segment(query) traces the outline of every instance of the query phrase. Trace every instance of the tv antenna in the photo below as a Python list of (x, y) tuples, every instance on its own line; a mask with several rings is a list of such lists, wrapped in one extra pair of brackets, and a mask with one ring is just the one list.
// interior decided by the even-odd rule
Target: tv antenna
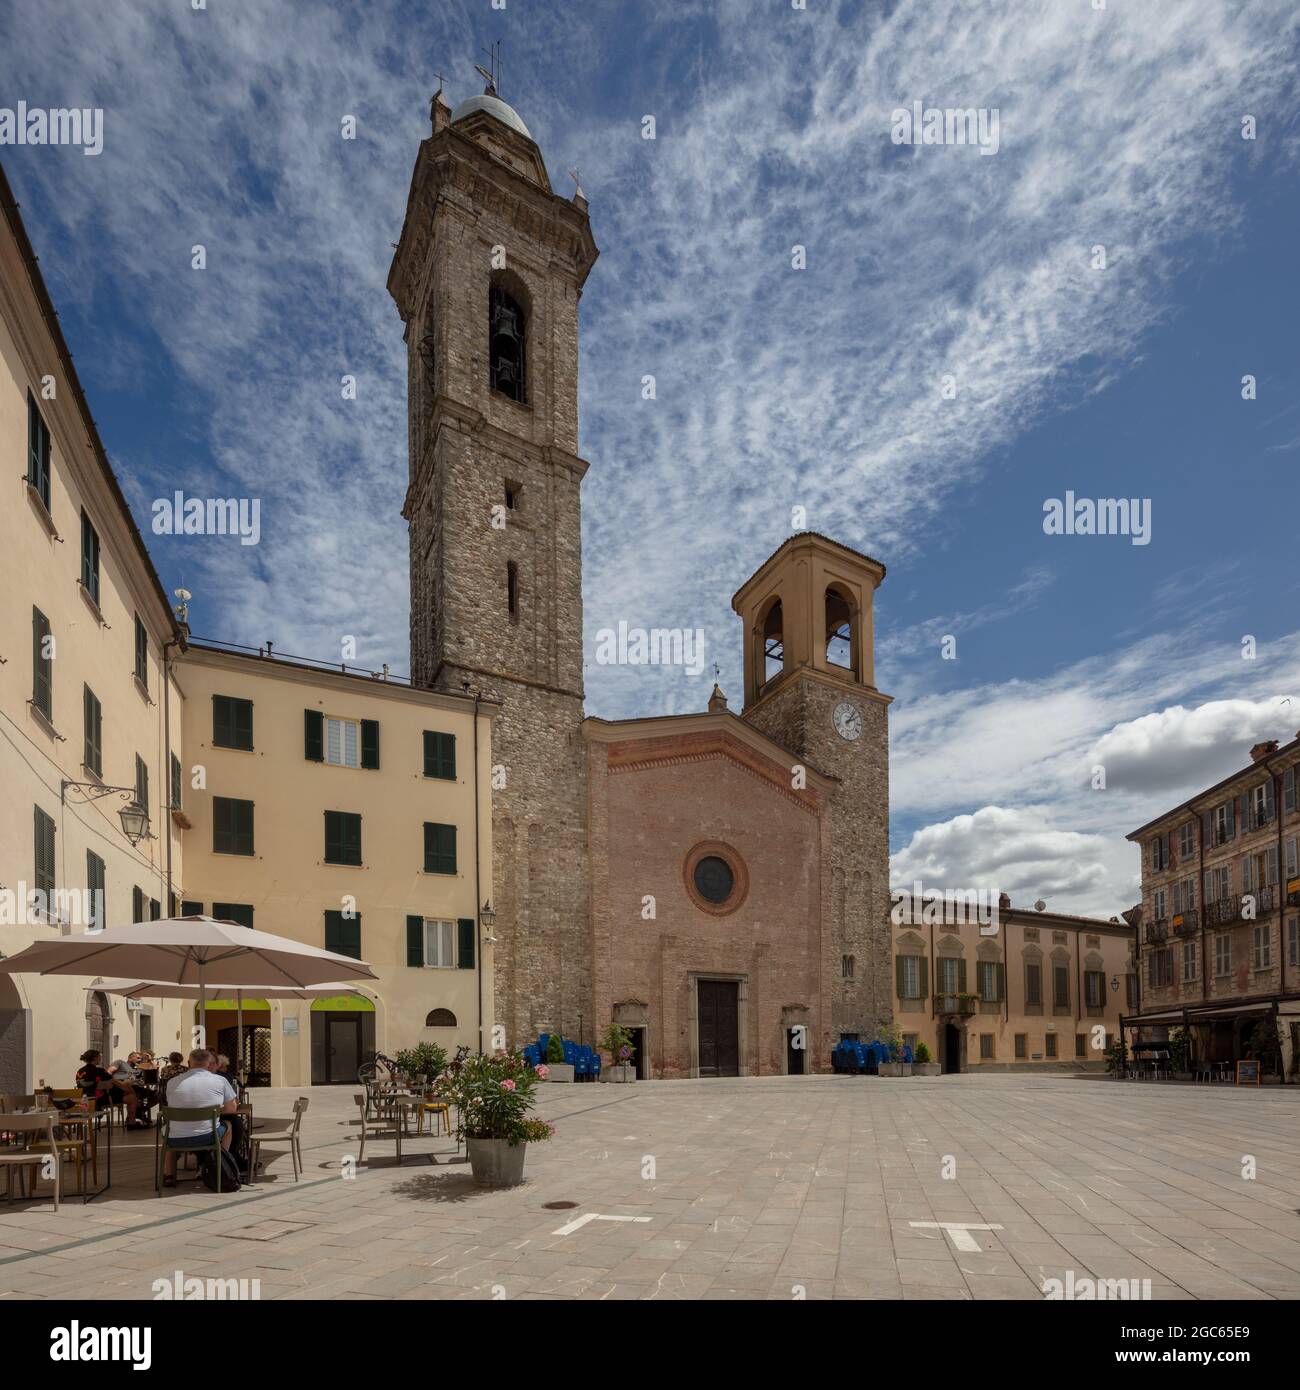
[(475, 64), (475, 70), (486, 80), (486, 84), (484, 95), (496, 97), (498, 95), (501, 71), (500, 50), (501, 45), (499, 40), (491, 45), (490, 49), (480, 50), (489, 56), (489, 67), (485, 67), (479, 64)]
[(193, 596), (188, 589), (182, 587), (174, 590), (173, 595), (178, 601), (176, 613), (179, 620), (184, 623), (188, 621), (188, 605)]

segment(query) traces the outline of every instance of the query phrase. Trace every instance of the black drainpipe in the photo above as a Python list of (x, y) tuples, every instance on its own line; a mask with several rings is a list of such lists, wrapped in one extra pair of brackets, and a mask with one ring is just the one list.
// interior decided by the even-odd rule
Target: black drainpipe
[(480, 912), (479, 897), (481, 891), (478, 750), (478, 727), (480, 692), (477, 688), (474, 694), (473, 766), (474, 806), (475, 891), (473, 919), (476, 939), (475, 961), (477, 993), (479, 1054), (483, 1056), (483, 983), (482, 966), (483, 944), (480, 938)]

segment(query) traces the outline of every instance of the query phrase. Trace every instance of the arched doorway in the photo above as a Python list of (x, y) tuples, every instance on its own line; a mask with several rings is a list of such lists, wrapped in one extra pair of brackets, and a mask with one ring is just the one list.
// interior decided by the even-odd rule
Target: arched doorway
[(87, 995), (86, 1018), (86, 1049), (100, 1052), (107, 1062), (111, 1049), (111, 1013), (106, 994), (92, 989)]
[(361, 1062), (373, 1059), (375, 1048), (375, 1004), (361, 995), (344, 995), (315, 1000), (311, 1007), (311, 1085), (345, 1084), (356, 1085)]
[(942, 1069), (944, 1074), (961, 1072), (961, 1030), (955, 1025), (950, 1022), (943, 1025), (943, 1048)]

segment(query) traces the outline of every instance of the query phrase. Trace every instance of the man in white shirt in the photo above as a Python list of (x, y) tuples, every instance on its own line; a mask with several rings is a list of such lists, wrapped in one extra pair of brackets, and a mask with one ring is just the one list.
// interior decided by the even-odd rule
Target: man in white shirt
[[(210, 1069), (216, 1064), (216, 1055), (204, 1049), (196, 1049), (188, 1056), (188, 1070), (172, 1078), (167, 1084), (167, 1109), (219, 1109), (221, 1116), (233, 1116), (238, 1108), (235, 1094), (228, 1082)], [(202, 1149), (211, 1147), (211, 1124), (206, 1121), (171, 1121), (168, 1128), (168, 1147), (164, 1160), (164, 1186), (175, 1187), (176, 1147)], [(229, 1121), (222, 1119), (218, 1123), (222, 1148), (229, 1151), (233, 1131)]]

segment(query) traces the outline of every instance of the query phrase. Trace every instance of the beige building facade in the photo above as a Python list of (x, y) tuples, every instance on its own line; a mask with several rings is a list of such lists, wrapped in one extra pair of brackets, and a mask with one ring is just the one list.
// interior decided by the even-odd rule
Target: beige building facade
[[(360, 1062), (375, 1050), (387, 1053), (422, 1042), (490, 1051), (493, 1031), (493, 955), (490, 935), (479, 920), (492, 883), (491, 731), (496, 705), (411, 687), (405, 683), (192, 641), (178, 664), (177, 681), (184, 700), (181, 806), (187, 851), (183, 910), (228, 919), (367, 961), (379, 979), (354, 984), (353, 996), (314, 1001), (260, 1001), (249, 1013), (251, 1071), (280, 1085), (354, 1083)], [(214, 1042), (228, 1043), (236, 1025), (224, 1019)]]
[(1004, 1071), (1105, 1070), (1105, 1048), (1119, 1036), (1120, 1017), (1136, 997), (1134, 932), (1126, 923), (1013, 907), (1008, 895), (1001, 895), (999, 910), (983, 925), (970, 914), (947, 913), (949, 920), (925, 920), (933, 914), (907, 900), (894, 931), (894, 1011), (896, 1028), (913, 1050), (922, 1042), (944, 1072)]
[[(1250, 748), (1249, 765), (1129, 834), (1142, 853), (1142, 902), (1134, 916), (1142, 937), (1142, 996), (1130, 1022), (1148, 1038), (1162, 1040), (1182, 1027), (1192, 1035), (1192, 1062), (1228, 1065), (1266, 1051), (1265, 1070), (1291, 1083), (1300, 1079), (1300, 777), (1300, 736), (1283, 746), (1273, 739)], [(1260, 1046), (1271, 1031), (1277, 1038), (1277, 1048)]]
[[(169, 735), (180, 727), (181, 695), (166, 679), (165, 664), (181, 635), (105, 454), (8, 184), (0, 173), (0, 437), (4, 499), (0, 514), (0, 949), (6, 956), (63, 932), (84, 930), (96, 910), (110, 923), (166, 914), (183, 875), (183, 837), (168, 815)], [(55, 1086), (71, 1086), (79, 1052), (92, 1045), (115, 1057), (141, 1045), (170, 1050), (180, 1038), (179, 1005), (155, 1002), (133, 1009), (79, 980), (0, 975), (0, 1092), (25, 1092), (43, 1079)], [(146, 834), (135, 843), (125, 834), (118, 812), (137, 799), (148, 814)]]

